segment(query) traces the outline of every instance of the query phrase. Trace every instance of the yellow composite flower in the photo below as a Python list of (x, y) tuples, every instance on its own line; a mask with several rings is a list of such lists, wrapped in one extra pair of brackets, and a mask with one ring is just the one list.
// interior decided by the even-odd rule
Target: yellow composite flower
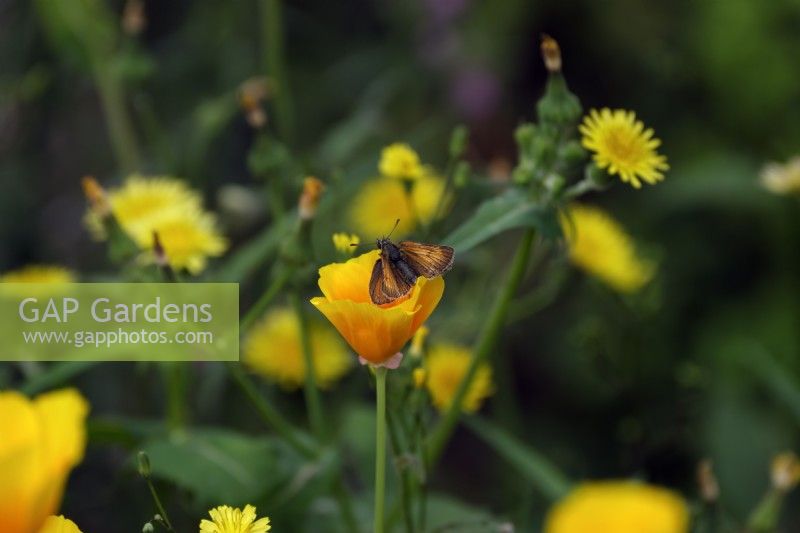
[(395, 179), (416, 180), (423, 176), (423, 168), (418, 155), (409, 145), (401, 143), (394, 143), (382, 149), (379, 165), (379, 171), (382, 176)]
[(770, 192), (783, 195), (800, 193), (800, 156), (795, 156), (784, 164), (773, 162), (768, 163), (761, 172), (760, 177), (761, 185)]
[(649, 282), (655, 274), (656, 268), (654, 263), (639, 258), (636, 254), (634, 243), (623, 227), (607, 213), (599, 208), (578, 204), (571, 204), (566, 215), (562, 217), (561, 222), (569, 250), (569, 258), (575, 265), (601, 280), (618, 291), (628, 293), (637, 291)]
[(378, 250), (374, 250), (341, 263), (333, 263), (320, 268), (318, 284), (324, 296), (312, 298), (311, 302), (335, 327), (352, 348), (363, 360), (376, 365), (384, 364), (400, 351), (427, 319), (439, 303), (444, 290), (444, 280), (440, 277), (429, 279), (420, 276), (408, 296), (382, 306), (376, 305), (371, 301), (368, 288), (372, 270), (379, 255)]
[[(306, 368), (301, 345), (299, 322), (296, 314), (290, 308), (273, 309), (259, 322), (255, 324), (244, 341), (243, 350), (245, 363), (258, 374), (289, 389), (297, 388), (305, 383), (306, 375)], [(328, 388), (345, 375), (352, 365), (350, 353), (335, 332), (329, 326), (313, 321), (308, 324), (316, 382), (320, 388)]]
[(243, 510), (225, 505), (210, 510), (209, 513), (211, 520), (204, 519), (200, 521), (199, 530), (200, 533), (265, 533), (271, 530), (270, 521), (268, 517), (257, 519), (256, 511), (256, 507), (250, 505), (246, 505)]
[[(172, 177), (145, 177), (133, 174), (119, 189), (107, 191), (107, 197), (114, 217), (120, 226), (139, 248), (146, 252), (145, 259), (153, 260), (154, 232), (158, 233), (159, 239), (170, 265), (177, 270), (185, 269), (195, 275), (205, 268), (207, 258), (223, 255), (228, 243), (218, 230), (215, 216), (202, 208), (202, 198), (183, 181)], [(98, 234), (99, 221), (91, 210), (87, 216), (87, 223), (93, 234), (102, 236), (102, 230)]]
[[(453, 344), (434, 344), (430, 349), (424, 363), (425, 373), (425, 384), (430, 395), (434, 406), (442, 413), (448, 410), (457, 391), (469, 368), (472, 354), (469, 348)], [(485, 399), (493, 393), (493, 386), (490, 366), (484, 363), (480, 365), (474, 378), (468, 389), (462, 405), (462, 411), (471, 413), (477, 411)]]
[(618, 109), (613, 111), (607, 108), (599, 110), (592, 109), (579, 127), (583, 146), (594, 153), (593, 157), (597, 166), (613, 175), (618, 175), (623, 182), (629, 183), (636, 188), (640, 188), (642, 180), (650, 185), (664, 179), (663, 172), (669, 169), (665, 156), (659, 154), (656, 150), (662, 142), (655, 137), (652, 129), (646, 129), (641, 121), (637, 120), (634, 112)]
[(0, 440), (0, 530), (4, 533), (27, 533), (39, 531), (47, 518), (55, 513), (59, 507), (68, 476), (73, 467), (82, 460), (86, 444), (86, 432), (85, 421), (89, 408), (88, 404), (78, 391), (71, 389), (62, 389), (40, 395), (32, 400), (15, 391), (0, 392), (0, 422), (3, 428), (3, 436)]
[(580, 485), (552, 508), (547, 516), (544, 533), (689, 533), (689, 517), (688, 506), (682, 497), (671, 491), (663, 488), (629, 481), (605, 481), (601, 482), (588, 482)]
[(336, 250), (341, 253), (347, 255), (353, 255), (358, 244), (360, 244), (360, 239), (358, 235), (341, 232), (332, 234), (332, 241)]
[(0, 275), (0, 282), (5, 283), (72, 283), (76, 281), (75, 275), (69, 270), (60, 266), (48, 265), (29, 265), (19, 269)]
[(417, 228), (420, 223), (426, 225), (431, 223), (437, 215), (442, 216), (445, 211), (444, 207), (441, 213), (437, 213), (441, 197), (445, 192), (445, 182), (440, 177), (428, 173), (409, 185), (390, 178), (379, 178), (366, 182), (354, 198), (349, 210), (349, 217), (355, 229), (362, 235), (372, 238), (387, 234), (399, 219), (399, 223), (391, 236), (398, 238), (408, 235)]
[(41, 529), (39, 529), (38, 533), (82, 533), (78, 526), (72, 521), (62, 516), (49, 516), (46, 520)]

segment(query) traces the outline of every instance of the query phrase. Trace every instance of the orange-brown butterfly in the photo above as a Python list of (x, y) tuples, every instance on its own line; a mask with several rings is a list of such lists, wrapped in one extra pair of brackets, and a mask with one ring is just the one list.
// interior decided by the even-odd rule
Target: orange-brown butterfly
[(377, 240), (376, 244), (381, 253), (373, 268), (369, 285), (369, 291), (372, 302), (380, 305), (389, 303), (408, 294), (420, 276), (430, 279), (442, 275), (451, 269), (454, 261), (454, 252), (453, 247), (419, 243), (411, 241), (401, 241), (396, 245), (389, 240), (390, 235)]

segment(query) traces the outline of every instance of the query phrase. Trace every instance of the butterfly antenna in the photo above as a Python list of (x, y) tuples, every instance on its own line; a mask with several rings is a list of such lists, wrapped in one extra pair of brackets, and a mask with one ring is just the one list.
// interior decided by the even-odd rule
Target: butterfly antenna
[(388, 239), (392, 234), (397, 227), (400, 221), (400, 219), (398, 218), (395, 223), (392, 229), (389, 233), (386, 238)]

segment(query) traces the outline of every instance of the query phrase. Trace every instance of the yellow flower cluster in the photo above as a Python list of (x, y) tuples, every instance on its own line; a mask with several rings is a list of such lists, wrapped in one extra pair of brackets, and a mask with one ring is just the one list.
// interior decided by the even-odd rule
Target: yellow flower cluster
[(329, 320), (358, 355), (364, 360), (375, 365), (381, 365), (397, 354), (431, 314), (438, 304), (444, 291), (444, 282), (441, 276), (430, 280), (420, 276), (409, 295), (379, 307), (371, 301), (368, 288), (373, 267), (379, 256), (377, 249), (342, 263), (333, 263), (320, 268), (318, 284), (324, 296), (312, 298), (311, 303)]
[(642, 181), (653, 185), (664, 178), (663, 172), (669, 169), (666, 158), (656, 151), (662, 142), (655, 137), (652, 129), (645, 129), (643, 123), (636, 119), (634, 112), (618, 109), (613, 111), (604, 107), (599, 111), (593, 109), (578, 128), (583, 136), (582, 141), (583, 146), (594, 153), (594, 161), (599, 168), (606, 169), (611, 175), (618, 175), (623, 182), (629, 183), (636, 188), (640, 188)]
[(270, 519), (266, 517), (257, 519), (256, 508), (251, 505), (246, 505), (243, 510), (238, 508), (234, 508), (224, 505), (212, 509), (208, 512), (211, 520), (202, 519), (199, 526), (199, 533), (265, 533), (271, 530)]
[[(419, 377), (415, 376), (415, 380), (423, 379), (426, 387), (431, 397), (433, 405), (441, 412), (447, 411), (452, 403), (454, 396), (465, 376), (470, 365), (471, 357), (471, 352), (469, 348), (453, 344), (438, 344), (431, 347), (424, 363), (424, 376)], [(493, 393), (493, 388), (491, 369), (485, 362), (479, 366), (476, 374), (466, 393), (462, 408), (464, 412), (472, 413), (478, 410), (485, 399)]]
[(587, 482), (577, 487), (551, 510), (546, 521), (544, 533), (689, 533), (689, 516), (687, 504), (679, 495), (663, 488), (627, 481)]
[(598, 208), (573, 203), (568, 209), (566, 215), (562, 217), (561, 223), (568, 244), (570, 260), (577, 266), (600, 279), (616, 290), (628, 293), (638, 291), (653, 278), (656, 269), (653, 263), (639, 258), (636, 254), (634, 244), (622, 226), (606, 212)]
[[(169, 177), (147, 177), (132, 175), (125, 182), (121, 188), (109, 191), (107, 197), (113, 216), (138, 247), (146, 252), (145, 258), (153, 260), (154, 234), (157, 233), (170, 265), (177, 270), (185, 269), (195, 275), (206, 267), (207, 258), (223, 255), (228, 243), (218, 230), (215, 216), (203, 209), (201, 196), (181, 180)], [(89, 216), (90, 229), (98, 225)]]
[[(296, 314), (289, 309), (274, 309), (252, 328), (244, 342), (243, 351), (245, 364), (265, 378), (276, 382), (289, 390), (303, 385), (306, 379), (306, 368), (302, 350), (299, 322)], [(309, 324), (309, 333), (316, 384), (322, 388), (330, 387), (346, 374), (352, 365), (352, 359), (347, 349), (332, 329), (312, 320)]]
[(87, 402), (75, 389), (63, 389), (41, 395), (32, 400), (15, 391), (0, 392), (0, 420), (3, 426), (3, 436), (0, 441), (0, 530), (4, 533), (25, 533), (36, 532), (46, 525), (48, 533), (58, 526), (66, 528), (71, 522), (60, 519), (46, 520), (58, 510), (70, 470), (82, 460), (86, 444), (85, 420), (89, 409)]

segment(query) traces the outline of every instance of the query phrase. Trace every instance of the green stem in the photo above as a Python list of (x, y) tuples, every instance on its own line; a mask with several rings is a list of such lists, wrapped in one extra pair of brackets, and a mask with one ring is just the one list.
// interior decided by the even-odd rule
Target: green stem
[(125, 106), (123, 88), (117, 79), (109, 73), (107, 67), (100, 65), (94, 65), (95, 80), (106, 120), (110, 139), (120, 170), (127, 173), (137, 170), (140, 159), (139, 151), (133, 127)]
[(186, 368), (184, 364), (179, 362), (169, 364), (166, 369), (168, 402), (167, 409), (167, 413), (168, 427), (172, 430), (176, 430), (182, 428), (186, 423)]
[(146, 482), (148, 486), (154, 502), (156, 507), (159, 514), (163, 520), (164, 524), (168, 531), (174, 532), (174, 530), (170, 520), (153, 484), (151, 479), (149, 477), (146, 477)]
[(376, 382), (376, 419), (375, 482), (374, 523), (374, 533), (383, 533), (384, 529), (385, 472), (386, 468), (386, 378), (387, 368), (378, 366), (375, 370)]
[(326, 435), (320, 395), (316, 383), (315, 369), (309, 329), (302, 302), (297, 292), (291, 292), (290, 299), (298, 320), (302, 355), (306, 371), (304, 390), (309, 419), (312, 430), (318, 439), (323, 440)]
[(299, 437), (300, 433), (275, 409), (261, 396), (256, 387), (246, 374), (239, 363), (228, 363), (227, 367), (234, 381), (256, 409), (263, 421), (300, 453), (306, 457), (311, 458), (316, 457), (317, 453), (316, 447), (309, 443), (307, 439)]
[(263, 50), (264, 68), (276, 91), (273, 97), (275, 103), (276, 125), (281, 138), (287, 142), (291, 142), (294, 135), (294, 127), (292, 111), (291, 93), (287, 78), (284, 51), (284, 39), (281, 0), (261, 0), (261, 9), (263, 40)]
[(400, 496), (407, 533), (413, 533), (415, 529), (414, 524), (411, 497), (413, 490), (413, 483), (407, 465), (402, 464), (399, 460), (402, 456), (403, 450), (396, 425), (397, 425), (393, 415), (389, 412), (387, 415), (389, 437), (393, 452), (394, 463), (398, 466), (399, 473), (402, 483)]
[(485, 362), (494, 347), (500, 331), (504, 324), (507, 317), (511, 301), (518, 288), (524, 276), (533, 245), (536, 229), (530, 228), (524, 234), (518, 246), (508, 277), (489, 314), (489, 319), (485, 324), (475, 348), (467, 373), (459, 385), (449, 409), (431, 434), (426, 456), (426, 463), (429, 467), (437, 462), (455, 428), (462, 413), (462, 407), (468, 390), (474, 379), (481, 364)]
[(280, 292), (291, 276), (291, 271), (288, 269), (282, 269), (277, 275), (273, 277), (272, 283), (256, 302), (247, 312), (244, 317), (240, 320), (240, 333), (246, 332), (256, 319), (260, 317), (272, 301)]

